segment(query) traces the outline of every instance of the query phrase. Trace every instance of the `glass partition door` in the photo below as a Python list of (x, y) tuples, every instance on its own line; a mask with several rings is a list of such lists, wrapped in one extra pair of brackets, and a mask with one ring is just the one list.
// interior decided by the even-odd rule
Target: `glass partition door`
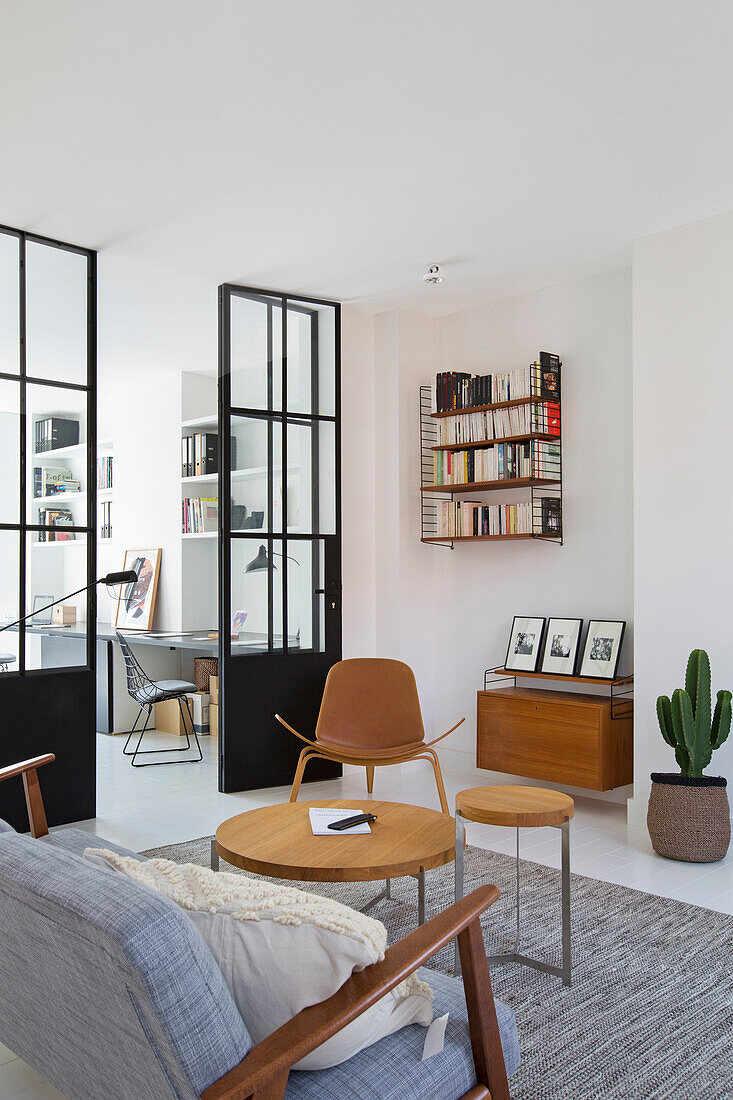
[[(96, 253), (86, 249), (0, 226), (0, 629), (0, 694), (4, 717), (0, 742), (0, 765), (45, 752), (56, 752), (57, 762), (47, 781), (49, 823), (87, 818), (94, 815), (95, 767), (94, 673), (96, 600), (94, 587), (85, 591), (95, 578), (96, 394)], [(63, 619), (55, 619), (52, 611), (33, 611), (63, 598)], [(8, 793), (10, 817), (21, 804), (19, 790)], [(25, 828), (25, 813), (18, 809), (18, 825)]]
[[(288, 782), (297, 756), (297, 743), (274, 722), (274, 714), (282, 705), (282, 686), (307, 682), (313, 694), (322, 686), (329, 666), (341, 657), (341, 622), (339, 378), (340, 312), (337, 304), (230, 285), (220, 287), (220, 612), (222, 789), (233, 790)], [(257, 688), (272, 679), (273, 692), (263, 694), (259, 752), (247, 750), (245, 734), (237, 734), (235, 716), (246, 694), (251, 708)]]

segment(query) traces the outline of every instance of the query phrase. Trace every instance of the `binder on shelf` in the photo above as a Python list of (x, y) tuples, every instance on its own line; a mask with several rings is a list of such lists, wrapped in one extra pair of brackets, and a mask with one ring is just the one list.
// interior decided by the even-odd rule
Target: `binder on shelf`
[(36, 453), (59, 449), (79, 444), (80, 421), (58, 417), (50, 417), (36, 422), (34, 431), (35, 447)]

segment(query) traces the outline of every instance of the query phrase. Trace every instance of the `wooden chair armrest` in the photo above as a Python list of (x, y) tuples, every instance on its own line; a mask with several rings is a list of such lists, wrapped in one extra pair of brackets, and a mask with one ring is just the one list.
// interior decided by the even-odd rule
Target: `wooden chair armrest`
[[(283, 1094), (290, 1068), (297, 1062), (364, 1012), (458, 935), (478, 1082), (490, 1089), (492, 1100), (510, 1100), (479, 920), (481, 913), (499, 898), (499, 889), (494, 885), (482, 887), (455, 903), (388, 949), (383, 960), (353, 975), (329, 999), (305, 1009), (254, 1047), (238, 1065), (204, 1091), (200, 1100), (260, 1100), (278, 1100)], [(478, 996), (486, 998), (488, 982), (488, 1004), (480, 1010), (492, 1017), (495, 1035), (483, 1057), (477, 1055), (477, 1046), (486, 1046), (486, 1035), (478, 1036), (483, 1021), (476, 1016), (477, 1006), (471, 1003)], [(488, 1072), (481, 1067), (491, 1059), (491, 1082), (482, 1079)], [(478, 941), (483, 959), (483, 973), (475, 950)], [(500, 1066), (493, 1065), (498, 1048)], [(474, 929), (469, 941), (466, 936), (469, 929)], [(503, 1075), (504, 1091), (500, 1088)]]
[(45, 755), (29, 759), (6, 767), (0, 768), (0, 781), (14, 776), (19, 775), (48, 763), (55, 761), (55, 754), (45, 754)]
[(48, 827), (36, 769), (45, 764), (55, 761), (55, 754), (45, 754), (45, 755), (29, 759), (0, 769), (0, 781), (16, 776), (22, 776), (31, 834), (35, 839), (48, 834)]
[(465, 715), (452, 727), (447, 731), (432, 741), (425, 744), (424, 747), (426, 748), (431, 746), (437, 743), (442, 740), (457, 729), (465, 720)]
[(308, 739), (297, 731), (278, 714), (276, 712), (275, 717), (289, 732), (312, 747), (316, 747), (316, 743)]

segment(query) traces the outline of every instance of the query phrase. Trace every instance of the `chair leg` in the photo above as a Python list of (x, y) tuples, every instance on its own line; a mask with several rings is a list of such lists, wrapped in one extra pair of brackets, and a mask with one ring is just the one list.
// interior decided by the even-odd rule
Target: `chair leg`
[[(145, 709), (144, 705), (140, 705), (139, 710), (133, 725), (129, 733), (123, 749), (123, 755), (130, 756), (134, 756), (136, 751), (128, 752), (128, 747), (131, 739), (136, 731), (138, 722)], [(147, 724), (150, 718), (150, 708), (148, 708), (146, 721), (142, 732), (147, 728)]]
[(446, 814), (450, 814), (450, 812), (441, 770), (437, 754), (434, 749), (425, 749), (426, 753), (430, 756), (435, 776), (442, 812)]
[[(145, 724), (139, 736), (137, 744), (133, 753), (125, 753), (132, 756), (131, 765), (137, 768), (179, 763), (198, 763), (203, 759), (202, 749), (194, 727), (190, 703), (187, 697), (176, 696), (181, 714), (187, 744), (171, 749), (161, 749), (139, 750), (142, 740), (152, 713), (152, 704), (148, 704), (148, 713)], [(190, 734), (192, 733), (199, 753), (197, 757), (182, 760), (158, 761), (143, 763), (136, 763), (136, 757), (140, 755), (157, 754), (163, 755), (184, 752), (191, 748)], [(185, 718), (188, 717), (188, 724)]]
[(366, 778), (367, 792), (370, 796), (373, 792), (373, 788), (375, 767), (374, 765), (366, 765)]
[(316, 755), (310, 747), (305, 747), (300, 754), (289, 798), (290, 803), (296, 803), (306, 764), (312, 755)]

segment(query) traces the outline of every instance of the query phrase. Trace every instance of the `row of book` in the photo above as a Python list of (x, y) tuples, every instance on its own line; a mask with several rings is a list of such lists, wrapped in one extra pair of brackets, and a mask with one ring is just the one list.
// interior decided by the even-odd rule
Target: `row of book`
[(437, 537), (451, 538), (492, 536), (517, 534), (553, 536), (559, 537), (562, 533), (562, 514), (560, 498), (544, 497), (529, 501), (506, 504), (488, 504), (481, 502), (453, 501), (437, 501)]
[(434, 485), (453, 485), (489, 482), (519, 478), (537, 478), (553, 480), (561, 480), (560, 444), (537, 440), (521, 443), (499, 443), (489, 447), (455, 451), (434, 451)]
[(70, 469), (66, 467), (57, 467), (46, 466), (42, 467), (34, 467), (33, 489), (35, 498), (39, 498), (68, 493), (77, 493), (81, 491), (81, 484), (79, 480), (74, 478)]
[(110, 489), (113, 487), (113, 456), (108, 455), (97, 458), (97, 490)]
[(63, 529), (73, 525), (73, 517), (70, 509), (58, 508), (38, 507), (38, 523), (47, 529), (38, 533), (38, 542), (72, 541), (75, 539), (75, 532)]
[(219, 503), (216, 498), (183, 498), (182, 503), (182, 533), (189, 534), (212, 532), (218, 531)]
[(496, 403), (535, 397), (548, 400), (560, 401), (560, 360), (558, 356), (547, 352), (540, 352), (539, 359), (528, 366), (509, 371), (483, 375), (458, 372), (442, 372), (436, 375), (436, 411), (443, 412), (473, 408)]
[(49, 417), (35, 422), (34, 435), (35, 452), (40, 453), (78, 444), (80, 425), (78, 420), (56, 417)]
[(480, 411), (442, 418), (438, 422), (438, 445), (480, 442), (533, 433), (560, 436), (560, 407), (558, 403), (537, 401), (536, 403), (514, 406), (507, 408)]
[(111, 510), (112, 501), (106, 500), (99, 503), (100, 531), (100, 539), (112, 539), (112, 533)]

